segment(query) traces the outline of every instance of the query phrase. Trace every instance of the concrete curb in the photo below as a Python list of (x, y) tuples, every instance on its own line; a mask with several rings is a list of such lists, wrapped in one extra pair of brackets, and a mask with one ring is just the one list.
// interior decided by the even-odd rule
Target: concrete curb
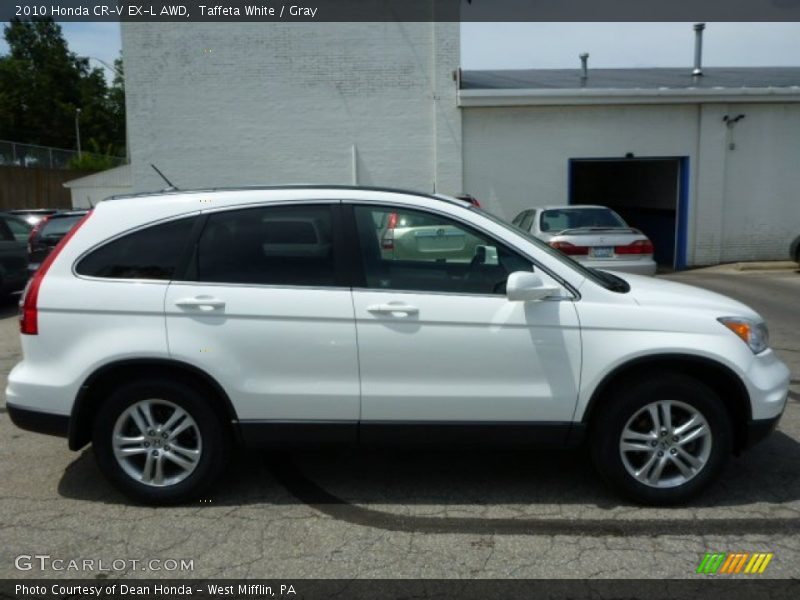
[(755, 261), (753, 262), (744, 262), (734, 263), (734, 268), (741, 271), (767, 271), (790, 270), (798, 270), (800, 267), (797, 262), (791, 261)]
[(784, 271), (785, 272), (792, 272), (800, 270), (800, 264), (793, 261), (755, 261), (749, 262), (728, 263), (703, 267), (691, 268), (687, 271), (693, 272), (698, 271), (723, 272), (757, 272), (761, 271), (772, 272)]

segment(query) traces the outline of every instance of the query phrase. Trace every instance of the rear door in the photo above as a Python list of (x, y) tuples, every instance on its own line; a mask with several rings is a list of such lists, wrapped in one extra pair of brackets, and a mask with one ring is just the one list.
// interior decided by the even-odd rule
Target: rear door
[(346, 281), (341, 259), (340, 210), (338, 201), (224, 209), (208, 213), (182, 280), (170, 283), (165, 302), (170, 355), (198, 367), (220, 382), (232, 401), (246, 436), (254, 443), (288, 436), (297, 439), (306, 431), (312, 436), (354, 437), (359, 413), (359, 385), (356, 340), (351, 293)]

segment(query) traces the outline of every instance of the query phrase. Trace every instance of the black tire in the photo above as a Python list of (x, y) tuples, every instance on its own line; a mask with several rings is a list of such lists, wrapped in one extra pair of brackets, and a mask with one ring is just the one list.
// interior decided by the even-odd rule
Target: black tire
[[(701, 493), (719, 474), (732, 451), (732, 429), (730, 416), (719, 396), (710, 388), (696, 379), (677, 373), (654, 373), (645, 377), (629, 380), (612, 390), (606, 398), (592, 424), (591, 445), (592, 458), (596, 468), (605, 481), (626, 497), (638, 503), (650, 505), (672, 505), (684, 503)], [(685, 404), (697, 411), (704, 417), (711, 432), (710, 452), (703, 467), (687, 481), (673, 487), (652, 487), (636, 479), (627, 469), (621, 456), (620, 443), (623, 430), (630, 419), (649, 404), (660, 400), (674, 400)], [(671, 468), (677, 476), (677, 467), (672, 464)]]
[[(101, 470), (116, 487), (131, 499), (144, 504), (169, 505), (182, 503), (200, 498), (223, 473), (229, 458), (231, 446), (231, 436), (223, 416), (213, 409), (208, 399), (196, 387), (163, 377), (123, 383), (105, 400), (94, 421), (92, 442), (97, 462)], [(157, 487), (135, 479), (125, 471), (115, 456), (112, 441), (115, 426), (120, 415), (135, 403), (149, 399), (164, 400), (181, 408), (194, 420), (202, 442), (200, 455), (193, 470), (185, 479), (174, 484)]]

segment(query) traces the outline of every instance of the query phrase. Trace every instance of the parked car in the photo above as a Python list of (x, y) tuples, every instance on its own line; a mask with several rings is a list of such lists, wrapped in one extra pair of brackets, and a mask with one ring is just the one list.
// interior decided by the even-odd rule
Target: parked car
[(31, 231), (28, 240), (28, 270), (31, 274), (37, 270), (44, 259), (64, 236), (80, 221), (87, 212), (86, 210), (78, 210), (74, 211), (65, 211), (46, 216), (37, 223)]
[(60, 211), (57, 209), (16, 209), (7, 212), (26, 221), (30, 226), (34, 226), (43, 219)]
[(465, 194), (460, 194), (453, 196), (456, 198), (467, 202), (476, 207), (481, 207), (479, 200), (470, 194), (463, 193)]
[(433, 261), (449, 259), (451, 261), (470, 262), (475, 255), (476, 249), (481, 243), (480, 239), (459, 228), (441, 224), (440, 220), (420, 214), (402, 214), (394, 212), (375, 215), (383, 220), (379, 225), (382, 256), (387, 259), (402, 260), (426, 260)]
[(27, 259), (26, 244), (31, 228), (24, 220), (7, 213), (0, 213), (0, 295), (4, 298), (9, 294), (22, 289), (27, 281)]
[(606, 207), (587, 205), (573, 205), (528, 209), (515, 217), (512, 223), (587, 266), (604, 270), (619, 271), (645, 275), (655, 275), (657, 266), (653, 258), (653, 244), (641, 231), (628, 226), (618, 214)]
[[(766, 324), (754, 310), (727, 297), (671, 281), (589, 269), (531, 235), (466, 202), (452, 198), (373, 188), (299, 186), (227, 191), (168, 192), (103, 201), (63, 238), (32, 278), (21, 303), (22, 361), (10, 372), (6, 393), (8, 414), (19, 428), (66, 436), (73, 451), (91, 442), (101, 471), (131, 498), (148, 503), (178, 503), (202, 495), (224, 471), (235, 440), (251, 447), (316, 443), (540, 443), (564, 447), (587, 441), (597, 470), (616, 488), (639, 503), (672, 504), (689, 500), (719, 475), (728, 456), (752, 445), (775, 428), (786, 404), (790, 372), (769, 346)], [(478, 239), (472, 261), (464, 262), (462, 248), (440, 249), (436, 261), (422, 255), (386, 256), (379, 224), (393, 214)]]

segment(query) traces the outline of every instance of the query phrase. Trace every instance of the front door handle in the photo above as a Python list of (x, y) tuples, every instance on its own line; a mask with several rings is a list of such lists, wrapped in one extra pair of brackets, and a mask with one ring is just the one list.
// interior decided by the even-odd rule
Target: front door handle
[(175, 305), (181, 308), (195, 308), (204, 311), (211, 311), (224, 308), (225, 304), (223, 300), (210, 296), (195, 296), (197, 297), (177, 299), (174, 303)]
[(367, 312), (379, 314), (404, 315), (409, 316), (419, 314), (419, 308), (403, 303), (390, 303), (386, 304), (380, 304), (367, 307)]

